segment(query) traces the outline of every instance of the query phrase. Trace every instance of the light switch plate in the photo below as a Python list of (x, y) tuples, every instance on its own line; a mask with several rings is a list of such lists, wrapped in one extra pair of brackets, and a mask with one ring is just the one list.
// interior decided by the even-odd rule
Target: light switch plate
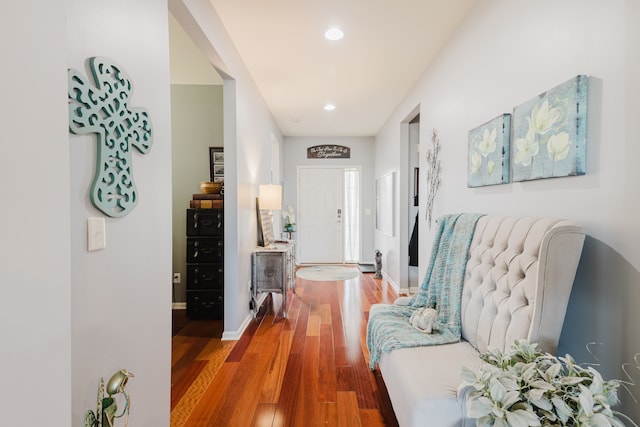
[(87, 227), (88, 251), (94, 251), (106, 248), (106, 235), (105, 222), (104, 218), (96, 217), (89, 217), (88, 220)]

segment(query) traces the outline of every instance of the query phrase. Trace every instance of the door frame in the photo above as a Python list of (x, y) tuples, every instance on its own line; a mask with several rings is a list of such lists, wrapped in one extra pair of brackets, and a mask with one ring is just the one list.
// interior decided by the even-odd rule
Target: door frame
[[(359, 183), (358, 200), (359, 211), (358, 218), (359, 227), (358, 234), (358, 243), (359, 251), (358, 260), (350, 260), (358, 263), (362, 262), (362, 258), (363, 228), (364, 214), (363, 203), (363, 178), (362, 165), (356, 166), (342, 166), (343, 174), (343, 178), (345, 170), (357, 170), (358, 172)], [(344, 240), (346, 235), (344, 228), (346, 223), (343, 221), (343, 249), (346, 243)], [(343, 250), (343, 261), (346, 261), (346, 255), (344, 249)], [(343, 219), (345, 216), (343, 210)], [(343, 197), (344, 195), (344, 188), (343, 190)], [(343, 182), (344, 185), (344, 179)]]
[[(413, 169), (409, 170), (409, 150), (411, 149), (410, 136), (410, 129), (411, 123), (420, 113), (420, 103), (400, 122), (400, 170), (406, 169), (406, 173), (399, 173), (400, 187), (400, 198), (398, 200), (400, 226), (399, 241), (400, 246), (399, 259), (399, 280), (398, 287), (401, 292), (407, 292), (411, 294), (412, 290), (409, 285), (409, 255), (408, 250), (410, 237), (409, 222), (410, 211), (409, 204), (413, 197), (410, 187), (413, 180)], [(419, 134), (418, 150), (422, 145), (422, 131)], [(419, 202), (418, 211), (424, 204), (424, 200), (419, 198)], [(421, 166), (421, 160), (419, 151), (418, 156), (418, 165)], [(420, 181), (424, 182), (424, 172), (420, 177)], [(420, 285), (420, 278), (418, 281), (418, 288)], [(420, 270), (420, 261), (418, 268)]]

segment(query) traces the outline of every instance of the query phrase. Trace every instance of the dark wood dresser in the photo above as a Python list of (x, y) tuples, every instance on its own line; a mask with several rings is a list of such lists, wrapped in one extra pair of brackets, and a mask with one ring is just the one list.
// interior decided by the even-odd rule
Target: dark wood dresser
[(187, 317), (194, 319), (223, 319), (224, 315), (224, 209), (187, 209), (186, 252), (187, 278), (186, 294), (187, 304)]

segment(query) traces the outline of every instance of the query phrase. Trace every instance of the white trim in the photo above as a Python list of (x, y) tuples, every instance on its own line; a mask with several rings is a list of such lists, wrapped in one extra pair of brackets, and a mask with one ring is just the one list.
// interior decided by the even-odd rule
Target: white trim
[(177, 310), (185, 310), (186, 308), (186, 302), (175, 302), (173, 303), (172, 304), (172, 309)]
[(245, 330), (249, 323), (253, 318), (251, 314), (248, 314), (245, 318), (239, 329), (236, 331), (224, 331), (221, 338), (222, 341), (236, 341), (240, 339)]
[(398, 284), (396, 284), (384, 270), (381, 270), (381, 272), (383, 280), (387, 281), (390, 286), (400, 295), (400, 294), (405, 293), (409, 294), (409, 290), (405, 288), (406, 289), (401, 289)]
[[(222, 341), (235, 341), (239, 340), (242, 336), (245, 330), (249, 324), (253, 319), (253, 314), (249, 313), (245, 318), (242, 323), (239, 329), (235, 331), (224, 331), (221, 338)], [(258, 307), (261, 307), (268, 294), (264, 293), (259, 295), (258, 296)]]
[[(350, 263), (360, 263), (362, 258), (362, 244), (363, 240), (362, 236), (363, 232), (363, 199), (362, 195), (363, 191), (362, 186), (363, 188), (362, 165), (349, 168), (343, 168), (343, 194), (344, 204), (346, 208), (345, 178), (344, 178), (346, 171), (357, 171), (358, 209), (358, 260), (349, 260)], [(346, 262), (346, 252), (344, 249), (346, 242), (347, 234), (345, 229), (346, 225), (343, 219), (343, 263)], [(347, 209), (343, 209), (343, 218), (346, 216), (344, 214)]]
[[(417, 116), (421, 114), (421, 105), (419, 102), (400, 123), (400, 168), (397, 174), (397, 182), (394, 184), (399, 192), (399, 197), (395, 198), (397, 216), (394, 220), (394, 225), (398, 226), (399, 231), (397, 240), (395, 242), (401, 248), (408, 248), (412, 230), (409, 230), (409, 223), (413, 219), (411, 197), (412, 195), (409, 190), (411, 181), (413, 183), (413, 168), (409, 168), (410, 162), (411, 133), (410, 131), (411, 123)], [(397, 291), (400, 292), (410, 294), (409, 277), (409, 254), (408, 250), (401, 250), (397, 260), (399, 269), (397, 280), (401, 283), (406, 283), (406, 287)], [(420, 145), (420, 140), (425, 139), (426, 132), (419, 132), (418, 148)], [(420, 205), (418, 209), (421, 213), (420, 206), (425, 206), (424, 195), (419, 201)], [(420, 156), (418, 156), (418, 166), (420, 166)], [(422, 126), (418, 125), (418, 129), (422, 130)]]

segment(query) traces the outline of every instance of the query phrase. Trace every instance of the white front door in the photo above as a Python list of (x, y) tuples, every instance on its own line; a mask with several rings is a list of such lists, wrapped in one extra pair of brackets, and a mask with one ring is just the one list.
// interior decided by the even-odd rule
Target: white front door
[(298, 199), (299, 203), (298, 228), (299, 263), (343, 263), (343, 226), (342, 222), (343, 206), (343, 168), (309, 168), (299, 167), (298, 172)]

